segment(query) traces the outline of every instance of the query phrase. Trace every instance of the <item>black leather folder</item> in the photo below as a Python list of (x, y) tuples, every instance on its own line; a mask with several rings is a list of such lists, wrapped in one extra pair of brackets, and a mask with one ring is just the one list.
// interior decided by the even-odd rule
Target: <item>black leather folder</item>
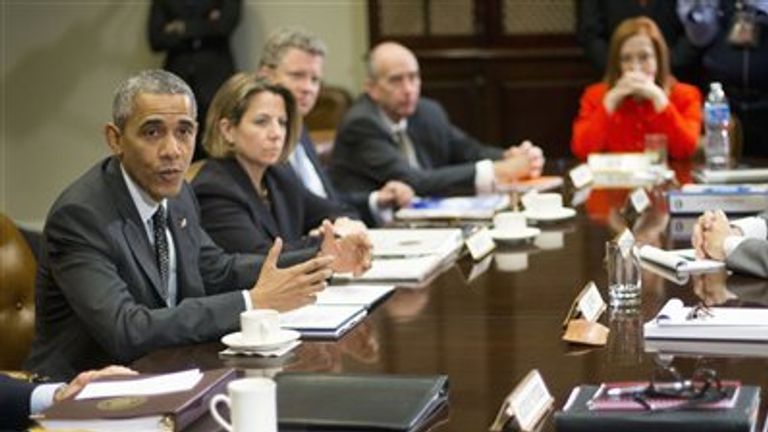
[(408, 431), (420, 430), (423, 425), (432, 423), (433, 418), (448, 401), (448, 381), (445, 375), (426, 376), (351, 374), (282, 373), (277, 378), (278, 419), (281, 430), (339, 430)]
[(741, 386), (734, 408), (715, 410), (711, 409), (659, 411), (590, 411), (587, 407), (587, 402), (597, 390), (598, 386), (581, 386), (574, 390), (579, 393), (572, 397), (563, 409), (555, 414), (556, 431), (561, 432), (591, 432), (610, 431), (633, 432), (637, 431), (674, 432), (686, 431), (707, 432), (713, 431), (726, 432), (747, 432), (755, 430), (755, 424), (760, 403), (760, 388), (755, 386)]

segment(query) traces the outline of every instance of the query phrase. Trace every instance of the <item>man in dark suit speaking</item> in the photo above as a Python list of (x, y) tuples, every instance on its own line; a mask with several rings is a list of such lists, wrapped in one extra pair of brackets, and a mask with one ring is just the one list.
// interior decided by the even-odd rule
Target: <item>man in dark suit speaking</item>
[(505, 150), (479, 143), (451, 123), (441, 106), (428, 98), (420, 97), (421, 81), (417, 59), (407, 47), (391, 42), (385, 42), (376, 46), (369, 54), (367, 69), (366, 94), (360, 97), (346, 115), (338, 131), (332, 158), (332, 172), (335, 184), (349, 192), (372, 191), (390, 180), (400, 180), (408, 184), (420, 195), (443, 195), (455, 193), (492, 193), (497, 182), (506, 183), (522, 178), (540, 176), (544, 161), (542, 150), (526, 140), (522, 145)]
[(331, 257), (313, 258), (285, 269), (276, 268), (282, 243), (278, 240), (267, 256), (225, 254), (199, 226), (197, 202), (183, 178), (191, 160), (197, 127), (195, 99), (187, 84), (169, 72), (156, 70), (142, 72), (124, 82), (117, 90), (113, 106), (113, 122), (106, 125), (105, 134), (114, 155), (98, 163), (65, 190), (51, 208), (44, 231), (44, 252), (39, 266), (36, 308), (36, 335), (27, 367), (41, 374), (64, 379), (82, 370), (96, 368), (111, 363), (127, 363), (159, 347), (213, 340), (239, 327), (239, 313), (252, 307), (288, 310), (311, 302), (331, 273), (328, 267)]

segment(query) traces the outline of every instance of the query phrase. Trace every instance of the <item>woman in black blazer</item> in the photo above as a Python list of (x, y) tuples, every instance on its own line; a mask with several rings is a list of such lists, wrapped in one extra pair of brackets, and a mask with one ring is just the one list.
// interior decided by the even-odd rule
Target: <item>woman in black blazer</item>
[[(338, 257), (333, 266), (335, 271), (360, 273), (370, 266), (371, 245), (363, 229), (357, 229), (337, 240), (330, 220), (341, 218), (344, 213), (339, 206), (308, 191), (285, 161), (296, 143), (299, 122), (294, 99), (287, 89), (270, 83), (251, 74), (239, 73), (229, 79), (215, 95), (207, 116), (204, 146), (212, 158), (205, 162), (192, 183), (200, 205), (202, 225), (216, 243), (228, 252), (265, 253), (277, 237), (283, 238), (285, 253), (306, 253), (308, 248)], [(349, 222), (342, 222), (342, 226), (349, 227)], [(352, 223), (353, 228), (365, 225)]]

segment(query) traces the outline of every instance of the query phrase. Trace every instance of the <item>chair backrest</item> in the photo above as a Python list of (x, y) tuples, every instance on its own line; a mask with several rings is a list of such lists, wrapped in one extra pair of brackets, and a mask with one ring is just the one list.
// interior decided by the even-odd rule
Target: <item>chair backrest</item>
[(311, 138), (315, 145), (318, 156), (323, 166), (328, 166), (335, 138), (336, 130), (343, 118), (346, 111), (350, 108), (353, 103), (352, 97), (348, 91), (341, 87), (331, 86), (324, 85), (321, 89), (317, 102), (311, 112), (305, 117), (304, 121), (309, 131)]
[(335, 130), (341, 121), (344, 115), (353, 102), (352, 97), (347, 90), (341, 87), (331, 86), (325, 86), (322, 87), (316, 103), (313, 109), (304, 119), (306, 125), (309, 130)]
[(23, 235), (12, 221), (5, 215), (0, 212), (0, 370), (14, 370), (20, 368), (29, 351), (34, 334), (35, 318), (35, 278), (37, 266), (36, 260)]

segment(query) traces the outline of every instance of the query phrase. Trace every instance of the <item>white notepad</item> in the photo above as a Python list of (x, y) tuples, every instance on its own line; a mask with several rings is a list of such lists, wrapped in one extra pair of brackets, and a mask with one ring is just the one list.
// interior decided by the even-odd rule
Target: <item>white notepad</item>
[(449, 229), (371, 229), (367, 231), (373, 246), (373, 256), (378, 257), (404, 257), (433, 254), (443, 256), (447, 256), (461, 248), (463, 244), (463, 237), (461, 229), (453, 228)]
[(762, 308), (743, 308), (711, 307), (708, 314), (701, 314), (697, 317), (691, 317), (691, 307), (685, 307), (680, 299), (670, 299), (659, 312), (656, 317), (644, 325), (644, 337), (651, 339), (690, 339), (713, 340), (743, 340), (768, 341), (768, 309)]
[(351, 274), (340, 274), (334, 275), (334, 279), (345, 280), (353, 280), (359, 282), (419, 282), (425, 279), (438, 269), (439, 265), (447, 259), (438, 255), (421, 256), (402, 258), (375, 258), (370, 269), (362, 275), (354, 279)]
[(644, 245), (639, 250), (639, 255), (642, 260), (645, 260), (681, 273), (696, 273), (717, 271), (725, 267), (724, 262), (706, 259), (696, 259), (694, 249), (664, 250), (648, 245)]
[(314, 304), (313, 304), (280, 314), (280, 324), (282, 328), (295, 330), (300, 332), (303, 339), (314, 338), (338, 338), (344, 334), (365, 318), (367, 309), (361, 305)]
[(369, 309), (381, 299), (394, 290), (394, 285), (371, 285), (349, 284), (344, 284), (340, 285), (332, 285), (317, 294), (317, 299), (316, 304), (356, 305), (361, 305), (367, 309)]
[(716, 341), (706, 340), (678, 340), (650, 339), (645, 341), (645, 352), (673, 355), (706, 356), (709, 357), (755, 357), (768, 358), (768, 343), (760, 341), (724, 341), (720, 340)]
[(694, 173), (694, 177), (699, 181), (703, 183), (738, 183), (761, 182), (768, 182), (768, 168), (744, 168), (740, 169), (715, 170), (707, 169), (703, 169)]
[(495, 213), (509, 207), (510, 201), (508, 194), (495, 194), (493, 195), (463, 196), (442, 198), (438, 197), (414, 198), (410, 206), (397, 211), (395, 215), (396, 219), (411, 220), (434, 219), (491, 219)]

